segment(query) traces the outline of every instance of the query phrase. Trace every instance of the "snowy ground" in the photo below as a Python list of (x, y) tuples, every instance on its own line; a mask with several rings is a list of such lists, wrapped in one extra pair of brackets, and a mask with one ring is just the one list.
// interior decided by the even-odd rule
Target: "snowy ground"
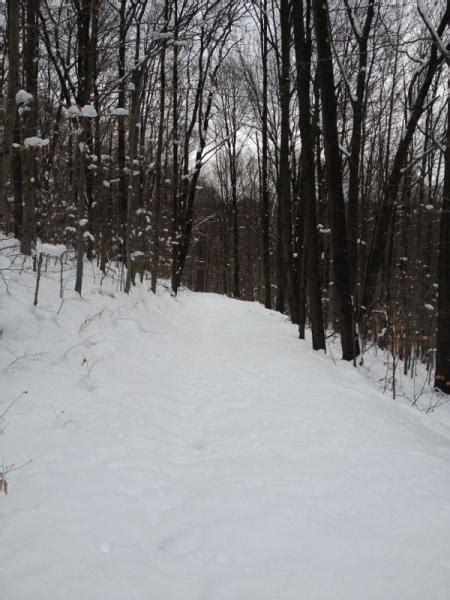
[(5, 465), (26, 466), (8, 473), (9, 494), (0, 496), (0, 597), (9, 600), (446, 600), (450, 599), (450, 429), (438, 411), (428, 415), (379, 393), (356, 369), (312, 352), (285, 318), (256, 305), (217, 296), (185, 292), (175, 301), (163, 289), (155, 298), (142, 286), (129, 297), (100, 288), (90, 272), (82, 301), (70, 292), (60, 308), (57, 267), (51, 267), (42, 282), (38, 308), (32, 306), (34, 275), (6, 272), (10, 297), (0, 279), (0, 330), (1, 411), (18, 398), (3, 420), (0, 455)]

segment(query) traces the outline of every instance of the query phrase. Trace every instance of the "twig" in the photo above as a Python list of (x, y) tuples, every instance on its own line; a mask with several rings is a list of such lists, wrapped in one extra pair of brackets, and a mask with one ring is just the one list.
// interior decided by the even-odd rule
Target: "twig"
[(24, 395), (28, 393), (26, 389), (25, 391), (21, 392), (21, 394), (12, 400), (8, 407), (1, 413), (0, 414), (0, 421), (4, 418), (9, 411), (14, 405), (17, 401), (21, 399), (23, 396)]

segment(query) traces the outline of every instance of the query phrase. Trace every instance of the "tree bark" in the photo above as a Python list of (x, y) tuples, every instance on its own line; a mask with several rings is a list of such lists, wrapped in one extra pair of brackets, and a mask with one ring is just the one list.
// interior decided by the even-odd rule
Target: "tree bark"
[(20, 3), (15, 0), (7, 0), (8, 61), (8, 85), (6, 107), (4, 118), (4, 122), (0, 124), (3, 129), (3, 140), (0, 133), (0, 141), (2, 153), (0, 167), (0, 221), (5, 226), (7, 198), (7, 187), (8, 177), (10, 170), (12, 154), (12, 146), (16, 123), (16, 106), (17, 78), (19, 70), (19, 15)]
[[(27, 106), (23, 113), (23, 130), (24, 138), (36, 136), (37, 114), (37, 55), (38, 33), (38, 20), (39, 0), (27, 0), (26, 7), (26, 31), (23, 56), (23, 66), (26, 91), (32, 95), (33, 99)], [(21, 156), (22, 162), (22, 172), (23, 200), (22, 223), (21, 252), (30, 256), (32, 243), (35, 233), (35, 195), (36, 151), (35, 147), (23, 147)]]
[(282, 271), (282, 278), (287, 289), (292, 321), (298, 324), (299, 320), (298, 286), (293, 267), (292, 236), (292, 209), (291, 186), (290, 141), (290, 42), (291, 38), (290, 23), (290, 0), (280, 0), (281, 69), (279, 80), (280, 108), (281, 127), (280, 144), (279, 203), (280, 229), (279, 233), (280, 255), (279, 267)]
[(178, 137), (179, 133), (178, 114), (179, 116), (178, 97), (178, 84), (179, 80), (178, 67), (178, 1), (174, 0), (173, 10), (174, 12), (174, 40), (173, 51), (172, 84), (173, 92), (172, 101), (172, 134), (173, 138), (172, 153), (172, 246), (171, 258), (172, 260), (171, 271), (171, 283), (172, 293), (177, 294), (177, 266), (178, 246), (180, 238), (179, 217), (179, 174), (178, 155), (179, 141)]
[[(450, 394), (450, 74), (449, 72), (447, 108), (447, 124), (445, 158), (443, 201), (440, 223), (440, 235), (438, 269), (438, 314), (436, 344), (436, 359), (435, 386), (447, 394)], [(446, 67), (450, 72), (450, 64)]]
[(352, 102), (353, 116), (352, 133), (350, 145), (348, 195), (348, 209), (347, 214), (349, 249), (349, 259), (351, 274), (353, 274), (353, 295), (356, 296), (358, 279), (358, 258), (357, 247), (360, 177), (360, 165), (362, 138), (362, 127), (365, 116), (364, 111), (364, 105), (367, 76), (367, 52), (369, 36), (374, 15), (374, 0), (368, 0), (366, 18), (362, 32), (357, 24), (348, 0), (344, 1), (357, 39), (359, 59), (356, 88), (356, 95)]
[(322, 115), (328, 200), (330, 215), (333, 262), (334, 291), (341, 338), (343, 360), (353, 360), (359, 352), (354, 338), (353, 309), (348, 254), (348, 248), (342, 175), (342, 168), (337, 126), (337, 104), (335, 92), (333, 66), (330, 37), (328, 0), (312, 0), (318, 55), (318, 75), (322, 106)]
[[(165, 111), (166, 83), (166, 41), (163, 39), (162, 44), (160, 60), (160, 78), (159, 83), (160, 87), (159, 104), (159, 113), (158, 134), (156, 163), (155, 186), (153, 213), (153, 255), (151, 281), (151, 290), (156, 293), (157, 280), (158, 276), (160, 257), (160, 228), (161, 216), (162, 172), (163, 142)], [(168, 0), (166, 0), (164, 7), (164, 23), (162, 31), (167, 32), (169, 13), (169, 9)]]
[(268, 29), (267, 0), (263, 0), (260, 19), (261, 23), (262, 74), (262, 106), (261, 119), (262, 123), (261, 174), (261, 209), (262, 231), (262, 248), (263, 270), (264, 292), (264, 304), (267, 309), (272, 309), (271, 292), (271, 271), (270, 248), (270, 215), (269, 198), (268, 175)]
[(309, 0), (306, 4), (306, 14), (303, 0), (299, 0), (293, 3), (294, 30), (297, 74), (297, 92), (300, 112), (299, 123), (302, 146), (301, 153), (300, 188), (303, 193), (305, 208), (306, 274), (313, 349), (318, 350), (325, 349), (325, 341), (321, 295), (316, 208), (314, 145), (314, 134), (312, 126), (310, 94), (311, 60), (312, 50), (310, 20), (311, 16)]

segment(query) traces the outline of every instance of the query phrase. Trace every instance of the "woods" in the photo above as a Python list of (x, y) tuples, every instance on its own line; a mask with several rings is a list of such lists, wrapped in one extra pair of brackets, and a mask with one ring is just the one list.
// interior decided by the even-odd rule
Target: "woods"
[(0, 36), (0, 226), (5, 234), (18, 237), (22, 254), (33, 256), (38, 269), (37, 242), (65, 245), (69, 250), (65, 259), (75, 272), (75, 289), (82, 295), (85, 260), (96, 262), (104, 273), (112, 269), (121, 274), (122, 289), (130, 294), (137, 280), (147, 280), (153, 293), (163, 278), (176, 296), (181, 286), (259, 302), (289, 316), (304, 339), (310, 329), (314, 350), (327, 350), (327, 338), (339, 334), (344, 361), (363, 362), (365, 349), (376, 346), (389, 352), (412, 377), (418, 363), (423, 364), (439, 389), (450, 394), (450, 110), (448, 91), (450, 2), (446, 1), (309, 0), (9, 0), (1, 7)]

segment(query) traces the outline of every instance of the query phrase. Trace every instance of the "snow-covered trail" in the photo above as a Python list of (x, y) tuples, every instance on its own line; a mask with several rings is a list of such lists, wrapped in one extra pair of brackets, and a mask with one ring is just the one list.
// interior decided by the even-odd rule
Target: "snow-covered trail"
[(5, 463), (33, 462), (10, 476), (10, 495), (0, 497), (0, 596), (6, 600), (180, 600), (407, 600), (449, 600), (450, 590), (450, 435), (423, 415), (378, 393), (350, 366), (319, 355), (297, 340), (295, 328), (286, 319), (257, 305), (213, 295), (185, 293), (176, 301), (163, 294), (155, 298), (138, 289), (131, 298), (100, 296), (95, 289), (81, 302), (68, 303), (61, 314), (24, 309), (25, 319), (6, 327), (4, 347), (28, 350), (28, 356), (5, 370), (2, 385), (11, 398), (28, 390), (8, 414), (9, 426), (0, 440)]

